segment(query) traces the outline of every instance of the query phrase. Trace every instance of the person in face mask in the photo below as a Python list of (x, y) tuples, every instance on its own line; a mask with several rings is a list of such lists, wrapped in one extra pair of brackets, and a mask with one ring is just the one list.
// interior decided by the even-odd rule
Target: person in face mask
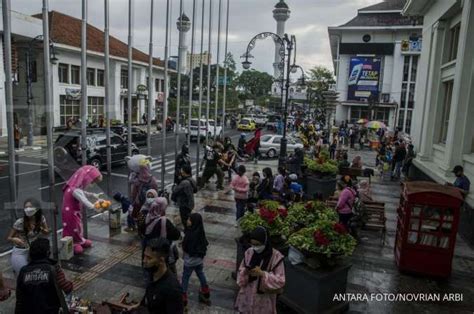
[(28, 264), (28, 257), (30, 244), (35, 240), (41, 236), (47, 236), (50, 231), (47, 225), (46, 220), (42, 213), (39, 202), (33, 198), (25, 200), (24, 205), (24, 216), (16, 221), (13, 226), (7, 239), (14, 244), (11, 256), (11, 263), (15, 276), (17, 276), (22, 267)]
[(180, 314), (184, 312), (182, 293), (182, 289), (175, 275), (169, 271), (167, 264), (167, 260), (170, 249), (170, 244), (167, 239), (160, 237), (148, 241), (145, 249), (143, 265), (145, 269), (152, 274), (152, 280), (147, 286), (144, 298), (140, 304), (147, 308), (149, 313)]
[[(147, 241), (148, 241), (154, 238), (162, 237), (168, 239), (171, 245), (172, 251), (168, 260), (168, 265), (171, 271), (176, 274), (176, 262), (180, 255), (177, 252), (177, 248), (172, 242), (179, 240), (181, 236), (180, 232), (170, 220), (166, 218), (166, 209), (168, 205), (167, 199), (163, 197), (158, 197), (156, 198), (152, 198), (152, 202), (145, 220), (145, 229), (144, 234), (143, 249), (145, 248)], [(148, 203), (150, 198), (146, 198)]]
[(245, 252), (245, 256), (239, 268), (237, 276), (237, 283), (240, 288), (235, 304), (235, 309), (240, 313), (249, 313), (254, 314), (263, 313), (277, 313), (276, 306), (276, 302), (277, 294), (281, 293), (285, 283), (284, 256), (278, 251), (272, 248), (267, 230), (263, 227), (259, 226), (249, 235), (251, 247)]

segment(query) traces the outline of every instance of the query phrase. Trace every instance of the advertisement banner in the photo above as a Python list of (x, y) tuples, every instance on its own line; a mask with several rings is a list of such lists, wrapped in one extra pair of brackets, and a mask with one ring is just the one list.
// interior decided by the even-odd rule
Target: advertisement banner
[(370, 95), (374, 96), (377, 100), (379, 97), (379, 86), (380, 80), (381, 60), (383, 59), (376, 57), (352, 57), (350, 63), (350, 67), (348, 83), (348, 100), (359, 101), (364, 101), (368, 99)]

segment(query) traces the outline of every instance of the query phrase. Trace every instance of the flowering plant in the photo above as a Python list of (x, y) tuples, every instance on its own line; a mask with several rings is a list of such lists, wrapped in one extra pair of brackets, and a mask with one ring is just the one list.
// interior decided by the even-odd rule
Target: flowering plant
[(253, 213), (248, 212), (244, 215), (240, 221), (240, 226), (243, 232), (246, 233), (252, 232), (256, 227), (261, 226), (265, 227), (269, 231), (270, 235), (282, 235), (283, 220), (288, 216), (288, 210), (277, 202), (275, 201), (262, 201), (259, 205), (258, 209)]
[(322, 150), (319, 154), (317, 158), (313, 159), (307, 157), (304, 159), (304, 163), (309, 171), (322, 176), (335, 176), (338, 172), (337, 162), (329, 158), (329, 152), (326, 150)]
[(356, 245), (356, 241), (347, 231), (343, 225), (333, 220), (325, 219), (323, 220), (319, 220), (311, 226), (302, 229), (296, 232), (289, 237), (288, 243), (300, 251), (312, 254), (322, 254), (329, 258), (342, 255), (347, 256), (352, 254)]
[(289, 207), (288, 214), (287, 218), (284, 220), (283, 233), (287, 237), (298, 230), (302, 228), (307, 227), (313, 224), (319, 220), (326, 220), (337, 221), (338, 217), (335, 210), (326, 206), (323, 202), (319, 201), (310, 201), (306, 202), (296, 203)]

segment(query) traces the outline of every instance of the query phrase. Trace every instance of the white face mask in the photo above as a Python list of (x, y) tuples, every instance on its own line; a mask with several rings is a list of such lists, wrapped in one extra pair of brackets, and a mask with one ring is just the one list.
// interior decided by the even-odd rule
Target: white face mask
[(37, 209), (33, 207), (26, 207), (24, 210), (25, 214), (27, 217), (31, 217), (34, 216), (37, 211)]
[(147, 204), (150, 205), (154, 202), (155, 198), (147, 198), (146, 201)]
[(259, 254), (263, 252), (265, 248), (265, 245), (252, 245), (253, 250), (257, 253), (259, 253)]

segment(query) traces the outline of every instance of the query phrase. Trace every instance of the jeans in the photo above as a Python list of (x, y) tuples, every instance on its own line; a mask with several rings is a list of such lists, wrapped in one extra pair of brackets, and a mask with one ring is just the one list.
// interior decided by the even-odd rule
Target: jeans
[(203, 264), (202, 264), (195, 266), (191, 267), (183, 266), (182, 283), (182, 285), (183, 293), (187, 293), (189, 281), (193, 271), (195, 271), (198, 278), (200, 282), (201, 288), (207, 287), (207, 282), (203, 269)]
[(236, 205), (236, 220), (238, 220), (242, 217), (243, 217), (245, 213), (247, 200), (245, 199), (235, 199)]
[(396, 163), (395, 161), (395, 166), (393, 172), (392, 177), (395, 177), (400, 178), (401, 174), (401, 170), (403, 163), (403, 161), (397, 161)]

